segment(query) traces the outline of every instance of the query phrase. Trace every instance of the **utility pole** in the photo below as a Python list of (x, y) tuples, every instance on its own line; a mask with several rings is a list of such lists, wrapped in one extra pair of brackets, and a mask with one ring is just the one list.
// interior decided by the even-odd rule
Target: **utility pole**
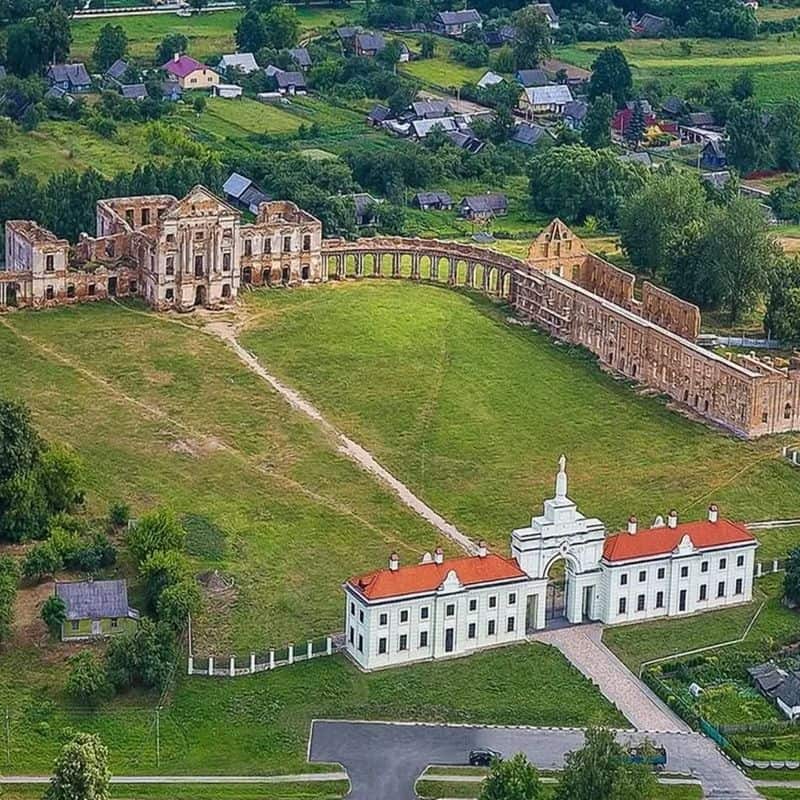
[(160, 707), (156, 707), (156, 756), (157, 768), (160, 768)]

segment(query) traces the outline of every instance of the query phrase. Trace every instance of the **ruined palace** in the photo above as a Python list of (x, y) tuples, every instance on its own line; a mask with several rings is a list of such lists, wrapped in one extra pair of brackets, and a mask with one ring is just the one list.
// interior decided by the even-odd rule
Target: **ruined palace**
[(322, 238), (322, 223), (290, 202), (263, 202), (253, 220), (198, 185), (183, 199), (162, 195), (102, 200), (97, 203), (95, 236), (83, 234), (74, 245), (29, 220), (6, 222), (5, 270), (0, 270), (0, 311), (20, 306), (38, 308), (117, 296), (139, 296), (156, 310), (190, 310), (196, 307), (218, 308), (234, 302), (243, 285), (290, 286), (353, 277), (402, 277), (470, 287), (505, 300), (518, 317), (560, 340), (585, 347), (599, 358), (600, 365), (671, 399), (674, 404), (745, 438), (800, 429), (800, 355), (783, 362), (744, 354), (726, 358), (695, 344), (701, 322), (698, 308), (645, 281), (637, 290), (635, 276), (591, 253), (566, 225), (556, 219), (535, 239), (525, 260), (468, 244), (404, 237), (376, 237), (354, 241)]

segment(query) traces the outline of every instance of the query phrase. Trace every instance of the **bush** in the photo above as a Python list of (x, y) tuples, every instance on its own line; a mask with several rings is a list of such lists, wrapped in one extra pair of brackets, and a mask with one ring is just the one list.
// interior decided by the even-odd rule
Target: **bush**
[(110, 687), (105, 670), (92, 651), (86, 650), (72, 656), (69, 660), (71, 668), (65, 687), (67, 693), (76, 700), (88, 704), (94, 704), (110, 694)]
[(111, 685), (120, 690), (138, 686), (162, 690), (166, 687), (176, 655), (174, 635), (172, 629), (161, 623), (157, 624), (146, 618), (141, 620), (136, 628), (115, 637), (110, 641), (106, 654), (106, 672)]
[(157, 614), (159, 619), (176, 631), (182, 630), (185, 625), (190, 614), (196, 614), (201, 604), (201, 596), (196, 581), (187, 578), (164, 589), (160, 594), (157, 605)]
[(159, 509), (141, 517), (135, 527), (128, 533), (127, 542), (130, 549), (138, 563), (142, 563), (152, 554), (158, 551), (182, 550), (185, 542), (185, 532), (176, 517), (171, 511), (164, 509)]
[(122, 502), (118, 501), (113, 503), (109, 506), (108, 517), (109, 524), (113, 527), (118, 528), (124, 527), (128, 524), (130, 517), (130, 509), (128, 505)]
[(188, 577), (188, 565), (184, 555), (174, 550), (157, 551), (148, 556), (146, 560), (140, 565), (139, 575), (145, 587), (145, 594), (148, 606), (152, 610), (156, 610), (163, 592), (176, 584), (180, 583)]
[(25, 556), (22, 566), (22, 574), (26, 578), (40, 581), (44, 575), (54, 575), (62, 566), (62, 559), (52, 542), (48, 541), (34, 546)]
[(57, 635), (66, 619), (66, 610), (65, 605), (62, 599), (55, 595), (51, 595), (45, 602), (42, 607), (40, 614), (41, 618), (47, 626), (53, 635)]

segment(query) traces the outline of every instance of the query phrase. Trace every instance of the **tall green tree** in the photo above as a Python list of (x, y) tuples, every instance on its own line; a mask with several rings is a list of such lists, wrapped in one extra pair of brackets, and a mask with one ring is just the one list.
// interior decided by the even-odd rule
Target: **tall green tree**
[(94, 46), (92, 58), (93, 63), (98, 70), (104, 71), (113, 64), (116, 60), (124, 58), (128, 49), (128, 38), (125, 29), (120, 25), (114, 25), (107, 23), (101, 29)]
[(767, 166), (770, 160), (770, 140), (761, 110), (754, 102), (746, 102), (734, 106), (729, 112), (726, 128), (728, 139), (726, 150), (728, 163), (745, 173)]
[(188, 40), (186, 36), (180, 33), (170, 33), (162, 39), (156, 49), (155, 60), (157, 65), (160, 66), (171, 60), (177, 52), (179, 54), (185, 52), (188, 46)]
[(60, 5), (56, 4), (47, 9), (40, 9), (35, 16), (35, 22), (39, 37), (39, 43), (42, 63), (59, 63), (65, 61), (69, 55), (72, 39), (72, 35), (69, 16)]
[(89, 705), (93, 705), (108, 696), (111, 688), (104, 667), (91, 650), (84, 650), (70, 657), (69, 662), (71, 668), (66, 680), (65, 689), (68, 695), (80, 702)]
[(23, 78), (36, 74), (47, 62), (47, 58), (43, 55), (40, 36), (34, 23), (29, 21), (24, 21), (11, 26), (7, 30), (6, 55), (6, 64), (9, 70), (16, 76)]
[(270, 38), (262, 15), (251, 7), (241, 18), (236, 26), (235, 39), (238, 51), (256, 53), (268, 44)]
[(43, 604), (40, 614), (41, 618), (54, 637), (58, 634), (62, 625), (66, 620), (66, 607), (63, 600), (59, 597), (51, 594)]
[(543, 795), (542, 785), (537, 771), (524, 754), (519, 753), (506, 760), (497, 760), (492, 764), (489, 774), (484, 782), (478, 800), (539, 800)]
[(293, 7), (286, 5), (278, 5), (273, 8), (265, 15), (264, 20), (268, 37), (268, 45), (278, 50), (295, 46), (300, 33), (300, 22), (297, 12)]
[(513, 19), (515, 35), (512, 45), (517, 69), (524, 69), (536, 67), (539, 63), (549, 57), (551, 53), (551, 33), (547, 17), (532, 4), (524, 7), (515, 13)]
[(796, 547), (790, 552), (785, 564), (784, 585), (784, 594), (787, 600), (791, 602), (800, 604), (800, 547)]
[(776, 166), (781, 169), (796, 172), (800, 169), (800, 100), (794, 97), (786, 99), (774, 108), (768, 124), (768, 132), (772, 141), (772, 155)]
[(0, 482), (6, 481), (14, 475), (31, 471), (38, 462), (43, 448), (43, 443), (33, 427), (29, 409), (21, 403), (0, 399)]
[(800, 263), (796, 258), (792, 259), (784, 258), (769, 275), (764, 324), (764, 330), (767, 335), (785, 342), (795, 343), (800, 342)]
[(633, 86), (632, 74), (624, 54), (616, 45), (603, 49), (592, 64), (592, 74), (588, 87), (588, 95), (591, 101), (604, 94), (612, 95), (617, 108), (621, 108), (629, 97)]
[(567, 755), (565, 767), (554, 796), (554, 800), (653, 800), (657, 796), (658, 786), (655, 778), (646, 766), (630, 764), (626, 761), (624, 748), (616, 741), (613, 732), (605, 729), (591, 728), (586, 731), (586, 741), (584, 747)]
[(595, 98), (590, 105), (583, 122), (581, 129), (581, 138), (586, 145), (594, 149), (608, 147), (611, 143), (611, 128), (614, 112), (614, 101), (610, 94), (604, 94)]
[(186, 533), (175, 515), (170, 509), (160, 508), (143, 515), (129, 532), (127, 536), (127, 542), (129, 549), (140, 564), (155, 552), (162, 552), (183, 549)]
[(110, 800), (110, 772), (108, 766), (108, 751), (96, 734), (80, 733), (64, 746), (55, 763), (54, 774), (44, 795), (44, 800)]
[(624, 132), (625, 140), (637, 150), (644, 136), (646, 129), (646, 123), (643, 108), (641, 102), (637, 101), (634, 106), (630, 121)]

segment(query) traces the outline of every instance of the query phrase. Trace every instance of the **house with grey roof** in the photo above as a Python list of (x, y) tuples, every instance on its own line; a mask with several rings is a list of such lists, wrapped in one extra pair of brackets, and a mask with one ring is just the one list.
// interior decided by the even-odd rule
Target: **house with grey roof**
[(148, 94), (145, 85), (142, 83), (137, 83), (133, 84), (123, 84), (119, 86), (120, 93), (124, 99), (142, 100), (148, 97)]
[(800, 671), (795, 670), (789, 671), (782, 669), (771, 663), (766, 663), (750, 667), (747, 671), (753, 683), (764, 696), (774, 702), (782, 713), (791, 721), (800, 719)]
[(394, 116), (391, 110), (386, 106), (380, 104), (376, 104), (367, 115), (366, 119), (369, 124), (375, 127), (380, 127), (387, 121), (393, 118)]
[(244, 74), (249, 74), (258, 71), (259, 67), (253, 54), (249, 52), (241, 53), (227, 54), (223, 55), (218, 65), (218, 70), (224, 72), (228, 69), (233, 69)]
[(299, 71), (280, 71), (274, 75), (277, 83), (278, 92), (284, 95), (303, 95), (307, 93), (307, 87), (305, 75)]
[(432, 24), (434, 31), (441, 34), (454, 37), (458, 37), (463, 36), (467, 29), (471, 27), (482, 28), (482, 19), (478, 11), (475, 8), (458, 11), (441, 11), (435, 17)]
[(567, 104), (574, 100), (568, 86), (560, 84), (524, 88), (520, 96), (519, 105), (520, 109), (529, 114), (562, 114)]
[(292, 60), (301, 71), (306, 72), (312, 65), (312, 58), (307, 48), (303, 47), (289, 48), (289, 54)]
[(223, 193), (227, 202), (236, 207), (257, 214), (260, 204), (270, 200), (269, 196), (250, 178), (233, 171), (223, 185)]
[(548, 22), (549, 27), (553, 30), (559, 29), (560, 25), (560, 21), (559, 16), (553, 8), (553, 6), (549, 3), (535, 3), (534, 8), (545, 16)]
[(566, 125), (573, 130), (580, 130), (583, 124), (585, 118), (588, 112), (589, 106), (584, 100), (573, 100), (566, 103), (562, 113), (562, 117)]
[(127, 582), (123, 579), (115, 580), (90, 580), (70, 582), (55, 582), (55, 595), (63, 602), (65, 610), (65, 620), (62, 624), (61, 633), (61, 641), (74, 641), (115, 635), (133, 627), (139, 619), (139, 612), (128, 605)]
[(419, 192), (412, 198), (412, 206), (424, 211), (430, 211), (434, 210), (438, 211), (451, 209), (453, 205), (452, 197), (447, 193), (432, 191)]
[(104, 72), (104, 78), (108, 81), (117, 85), (121, 84), (123, 77), (129, 68), (128, 62), (121, 58), (114, 61), (110, 67)]
[(503, 216), (507, 214), (508, 208), (508, 200), (504, 194), (488, 192), (482, 195), (468, 196), (463, 198), (459, 204), (459, 213), (462, 218), (474, 221), (485, 221), (497, 216)]
[(90, 91), (91, 87), (91, 79), (83, 63), (76, 63), (72, 64), (54, 64), (49, 66), (46, 75), (49, 85), (56, 87), (70, 93), (82, 93)]
[(546, 72), (542, 69), (525, 69), (516, 71), (515, 78), (516, 81), (525, 88), (549, 85), (551, 81)]
[(505, 82), (503, 76), (493, 71), (488, 71), (478, 80), (476, 85), (480, 88), (487, 88)]
[(366, 57), (373, 57), (386, 48), (386, 41), (380, 33), (364, 32), (355, 34), (354, 43), (354, 50), (356, 55)]
[(413, 102), (411, 106), (414, 116), (420, 119), (431, 119), (445, 117), (452, 113), (449, 104), (444, 99), (429, 99)]
[(553, 134), (545, 127), (531, 123), (522, 122), (517, 124), (510, 138), (510, 141), (520, 145), (531, 147), (535, 146), (542, 141), (554, 141)]
[(446, 135), (452, 144), (457, 147), (473, 154), (479, 153), (485, 146), (485, 142), (476, 137), (472, 129), (468, 127), (464, 127), (457, 130), (447, 131)]

